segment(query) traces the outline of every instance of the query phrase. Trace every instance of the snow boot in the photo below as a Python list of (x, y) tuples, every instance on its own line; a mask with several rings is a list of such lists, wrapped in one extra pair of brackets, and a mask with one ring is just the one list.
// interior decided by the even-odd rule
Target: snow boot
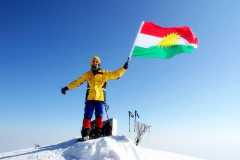
[(94, 132), (95, 136), (94, 137), (95, 139), (101, 137), (102, 135), (102, 128), (100, 128), (96, 127), (95, 130), (95, 134)]
[(82, 139), (85, 140), (89, 140), (89, 137), (91, 129), (89, 128), (82, 128), (81, 135), (82, 135)]

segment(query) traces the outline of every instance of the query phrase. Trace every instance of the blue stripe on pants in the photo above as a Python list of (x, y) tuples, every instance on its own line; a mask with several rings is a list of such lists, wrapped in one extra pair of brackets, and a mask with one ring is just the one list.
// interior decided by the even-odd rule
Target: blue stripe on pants
[(104, 102), (100, 101), (86, 101), (85, 105), (84, 114), (84, 118), (91, 119), (93, 115), (94, 109), (95, 111), (95, 117), (102, 117), (103, 113)]

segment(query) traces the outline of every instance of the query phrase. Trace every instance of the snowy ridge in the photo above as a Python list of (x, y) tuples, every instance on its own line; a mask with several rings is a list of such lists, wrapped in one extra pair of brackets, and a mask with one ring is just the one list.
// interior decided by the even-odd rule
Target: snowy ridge
[(3, 153), (0, 154), (0, 160), (60, 160), (159, 160), (203, 160), (201, 159), (182, 155), (169, 152), (161, 151), (156, 151), (135, 146), (127, 137), (123, 136), (113, 136), (111, 137), (105, 137), (94, 140), (90, 140), (85, 142), (77, 142), (76, 139), (71, 140), (61, 143), (54, 145), (42, 147), (35, 149), (31, 149), (21, 150), (13, 152)]

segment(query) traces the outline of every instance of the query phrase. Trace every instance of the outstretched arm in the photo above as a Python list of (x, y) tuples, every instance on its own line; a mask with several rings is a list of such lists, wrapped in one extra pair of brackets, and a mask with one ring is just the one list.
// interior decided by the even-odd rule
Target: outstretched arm
[(106, 72), (107, 81), (108, 80), (113, 80), (118, 79), (123, 76), (126, 71), (128, 68), (129, 57), (128, 59), (121, 68), (118, 69), (112, 72)]
[(65, 95), (66, 93), (66, 91), (71, 90), (79, 86), (87, 80), (88, 72), (85, 73), (77, 79), (73, 81), (63, 88), (61, 89), (61, 93)]

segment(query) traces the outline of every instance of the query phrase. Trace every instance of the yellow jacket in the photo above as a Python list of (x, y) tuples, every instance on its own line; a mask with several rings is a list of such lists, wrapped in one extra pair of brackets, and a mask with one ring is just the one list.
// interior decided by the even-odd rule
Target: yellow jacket
[(73, 89), (79, 86), (85, 82), (86, 80), (88, 84), (87, 98), (85, 99), (90, 100), (104, 101), (105, 99), (104, 88), (108, 80), (113, 80), (118, 79), (127, 71), (122, 67), (112, 72), (109, 71), (101, 70), (96, 74), (94, 75), (91, 70), (87, 72), (82, 75), (77, 79), (68, 84), (67, 86), (69, 89)]

